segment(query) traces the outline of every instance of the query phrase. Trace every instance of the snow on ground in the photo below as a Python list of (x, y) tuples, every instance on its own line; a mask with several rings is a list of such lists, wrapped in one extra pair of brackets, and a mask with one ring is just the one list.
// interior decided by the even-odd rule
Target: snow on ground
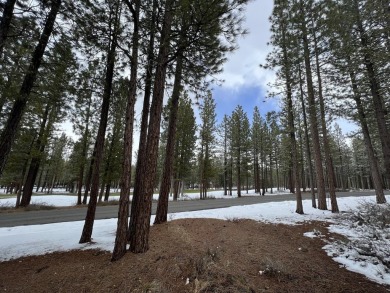
[[(369, 239), (367, 245), (371, 248), (381, 246), (390, 247), (390, 226), (383, 230), (386, 235), (379, 238), (380, 243), (374, 243), (378, 237), (366, 237), (365, 233), (373, 233), (359, 225), (352, 225), (341, 217), (333, 214), (329, 211), (320, 211), (311, 207), (311, 200), (303, 200), (305, 215), (299, 215), (295, 213), (295, 202), (291, 201), (267, 203), (208, 210), (169, 214), (169, 220), (187, 218), (213, 218), (227, 220), (242, 218), (271, 223), (280, 223), (294, 225), (306, 221), (327, 221), (332, 223), (329, 231), (346, 236), (350, 242), (340, 243), (341, 242), (328, 243), (324, 248), (331, 257), (349, 270), (364, 274), (369, 278), (379, 283), (390, 284), (390, 273), (387, 266), (373, 256), (361, 256), (356, 248), (350, 244), (359, 237)], [(93, 233), (93, 244), (78, 244), (84, 221), (13, 227), (0, 228), (0, 262), (29, 255), (40, 255), (57, 251), (66, 251), (74, 249), (88, 249), (97, 248), (112, 251), (114, 244), (117, 219), (111, 219), (106, 220), (96, 220)], [(374, 196), (339, 198), (338, 202), (340, 211), (348, 211), (355, 210), (364, 203), (376, 201)], [(65, 203), (59, 203), (63, 196), (44, 196), (52, 199), (55, 205), (62, 205)], [(313, 237), (320, 237), (318, 231), (308, 231), (304, 236)], [(390, 201), (389, 194), (386, 201)], [(150, 221), (153, 223), (154, 215)]]
[[(58, 190), (52, 194), (48, 195), (38, 195), (34, 194), (31, 199), (31, 204), (44, 205), (55, 206), (59, 207), (64, 206), (72, 206), (76, 205), (77, 201), (77, 196), (73, 195), (53, 195), (59, 192)], [(227, 199), (235, 198), (237, 197), (236, 193), (230, 196), (223, 195), (223, 190), (219, 190), (215, 191), (208, 191), (208, 197), (211, 198), (222, 199), (220, 198)], [(6, 198), (0, 199), (0, 206), (8, 206), (10, 207), (15, 206), (16, 201), (16, 197)], [(195, 200), (200, 198), (199, 193), (188, 193), (183, 196), (178, 200)], [(289, 192), (287, 191), (278, 190), (274, 188), (272, 193), (268, 192), (264, 193), (268, 196), (268, 195), (272, 195), (289, 194)], [(259, 196), (259, 194), (255, 194), (255, 190), (249, 190), (247, 195), (245, 190), (241, 192), (243, 196)], [(119, 200), (119, 196), (110, 196), (109, 199), (111, 201)], [(158, 200), (159, 194), (153, 194), (153, 200)], [(172, 200), (172, 196), (168, 199)]]

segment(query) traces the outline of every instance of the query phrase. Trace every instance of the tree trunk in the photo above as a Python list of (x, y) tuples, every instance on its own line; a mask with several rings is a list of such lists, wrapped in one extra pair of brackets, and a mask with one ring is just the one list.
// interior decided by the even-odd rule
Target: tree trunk
[(114, 72), (117, 41), (117, 37), (119, 26), (119, 5), (118, 3), (116, 10), (114, 25), (110, 47), (107, 56), (107, 65), (105, 77), (103, 96), (99, 126), (96, 140), (95, 149), (96, 151), (94, 159), (94, 165), (92, 174), (90, 198), (84, 225), (81, 237), (79, 243), (91, 242), (91, 239), (95, 215), (99, 186), (100, 166), (101, 160), (103, 156), (105, 136), (106, 129), (112, 88), (112, 83)]
[(41, 160), (41, 156), (42, 156), (46, 145), (45, 138), (47, 131), (45, 131), (50, 108), (48, 103), (45, 110), (40, 127), (39, 133), (37, 139), (35, 148), (38, 152), (38, 155), (32, 157), (28, 173), (24, 184), (23, 191), (22, 200), (21, 198), (20, 206), (25, 207), (29, 205), (30, 203), (35, 181), (38, 173)]
[(13, 14), (14, 6), (16, 2), (16, 0), (7, 0), (5, 3), (0, 25), (0, 61), (2, 58), (2, 54), (5, 43), (8, 36), (8, 33), (10, 26)]
[(301, 191), (300, 180), (299, 171), (300, 173), (300, 168), (298, 160), (298, 153), (296, 140), (294, 118), (294, 111), (292, 97), (292, 93), (290, 76), (291, 76), (289, 63), (287, 49), (287, 42), (285, 34), (285, 26), (280, 29), (282, 30), (283, 56), (284, 63), (286, 88), (288, 121), (288, 126), (290, 139), (292, 160), (292, 167), (293, 179), (295, 184), (296, 204), (296, 213), (300, 214), (304, 214), (303, 208)]
[(2, 174), (4, 169), (21, 120), (23, 114), (32, 89), (35, 82), (42, 59), (45, 50), (51, 34), (53, 30), (55, 20), (61, 4), (61, 0), (53, 0), (52, 5), (43, 30), (38, 43), (33, 53), (32, 59), (24, 79), (18, 95), (14, 103), (10, 114), (0, 137), (0, 177)]
[[(301, 28), (302, 28), (302, 34), (306, 75), (308, 96), (309, 110), (309, 115), (311, 132), (316, 174), (317, 181), (318, 203), (318, 208), (321, 210), (327, 210), (326, 196), (324, 178), (322, 163), (320, 143), (318, 128), (318, 124), (316, 106), (313, 83), (311, 66), (310, 61), (310, 56), (309, 43), (307, 35), (307, 30), (305, 20), (303, 20)], [(301, 15), (305, 15), (304, 11), (302, 11)]]
[[(151, 95), (152, 81), (155, 55), (154, 57), (154, 46), (156, 30), (156, 24), (158, 4), (159, 4), (157, 0), (153, 0), (153, 7), (149, 40), (147, 52), (147, 61), (146, 68), (145, 85), (143, 105), (141, 122), (140, 131), (138, 152), (136, 169), (135, 176), (136, 178), (141, 171), (141, 162), (145, 162), (146, 158), (146, 149), (145, 147), (147, 143), (148, 124), (150, 108), (150, 99)], [(132, 202), (139, 202), (138, 193), (133, 192)], [(135, 213), (135, 206), (136, 205), (132, 204), (131, 214)], [(129, 227), (127, 237), (130, 242), (130, 229)], [(134, 183), (137, 184), (137, 178)], [(130, 228), (130, 222), (129, 225)]]
[(237, 162), (237, 196), (240, 197), (241, 197), (241, 157), (240, 148), (238, 149)]
[[(138, 163), (145, 160), (146, 152), (145, 148), (147, 141), (148, 124), (149, 116), (150, 100), (152, 84), (152, 78), (154, 59), (154, 46), (156, 29), (155, 26), (157, 16), (158, 0), (153, 0), (153, 7), (151, 23), (150, 34), (147, 55), (146, 73), (145, 80), (145, 86), (143, 104), (141, 123), (140, 130), (140, 134), (138, 152), (138, 157), (136, 169), (136, 174), (139, 173), (140, 164)], [(133, 196), (133, 202), (134, 200), (134, 195)]]
[(103, 198), (104, 189), (105, 185), (108, 185), (110, 180), (108, 177), (109, 177), (109, 175), (112, 171), (111, 163), (113, 154), (114, 145), (118, 135), (119, 129), (118, 123), (115, 122), (115, 123), (112, 136), (108, 150), (108, 152), (105, 164), (104, 172), (102, 180), (102, 186), (101, 191), (99, 195), (99, 202), (102, 202)]
[(355, 9), (357, 20), (358, 31), (360, 35), (360, 39), (364, 54), (364, 65), (365, 65), (369, 81), (370, 90), (371, 92), (375, 115), (380, 138), (383, 156), (384, 165), (387, 178), (390, 178), (390, 133), (387, 127), (386, 122), (387, 108), (384, 104), (384, 102), (380, 92), (380, 85), (377, 79), (374, 68), (373, 59), (370, 54), (369, 47), (369, 41), (366, 33), (364, 29), (362, 21), (360, 17), (360, 13), (359, 9), (358, 2), (355, 0)]
[(336, 195), (335, 186), (335, 176), (332, 157), (331, 158), (331, 153), (329, 144), (328, 133), (326, 124), (325, 109), (323, 94), (321, 73), (320, 69), (318, 47), (316, 33), (313, 33), (314, 39), (314, 47), (316, 66), (316, 70), (318, 82), (318, 95), (320, 107), (320, 116), (322, 132), (322, 136), (324, 145), (325, 163), (326, 162), (328, 177), (328, 182), (331, 204), (331, 209), (332, 213), (338, 213), (339, 211)]
[(144, 161), (138, 161), (139, 167), (139, 171), (136, 175), (136, 183), (134, 191), (134, 195), (131, 212), (130, 225), (130, 250), (135, 253), (141, 253), (146, 252), (149, 248), (149, 237), (152, 197), (154, 189), (154, 184), (157, 171), (157, 162), (160, 127), (162, 109), (163, 103), (165, 84), (167, 65), (169, 55), (171, 24), (173, 15), (172, 11), (174, 0), (167, 0), (165, 4), (165, 12), (161, 34), (161, 38), (154, 83), (153, 98), (150, 111), (150, 119), (148, 131), (147, 142), (145, 152), (146, 156)]
[(43, 173), (44, 173), (44, 166), (45, 165), (41, 166), (41, 169), (37, 183), (36, 190), (36, 192), (38, 192), (41, 185)]
[(231, 155), (230, 160), (229, 181), (229, 195), (232, 196), (233, 182), (233, 159)]
[(270, 161), (269, 172), (270, 176), (270, 189), (271, 187), (270, 193), (273, 194), (273, 181), (272, 166), (273, 166), (272, 163), (272, 151), (269, 155)]
[[(24, 164), (22, 172), (22, 176), (20, 182), (20, 188), (17, 194), (16, 203), (15, 208), (19, 208), (20, 204), (20, 202), (22, 191), (22, 187), (23, 189), (25, 184), (26, 178), (26, 174), (28, 163), (29, 160), (27, 159)], [(33, 144), (34, 143), (32, 143), (31, 148)]]
[(100, 186), (98, 198), (98, 202), (101, 203), (103, 199), (103, 195), (105, 190), (106, 181), (105, 183), (105, 175), (103, 175), (103, 177), (101, 181)]
[(309, 139), (309, 134), (308, 125), (307, 121), (306, 108), (303, 96), (303, 82), (301, 74), (301, 69), (299, 64), (298, 70), (299, 68), (299, 77), (300, 81), (299, 83), (300, 91), (300, 95), (299, 95), (301, 103), (304, 126), (305, 140), (305, 144), (307, 159), (307, 163), (309, 171), (309, 183), (311, 191), (312, 206), (313, 208), (317, 208), (315, 192), (314, 185), (314, 172), (312, 164), (312, 159), (310, 146)]
[(224, 120), (224, 195), (226, 195), (228, 194), (227, 190), (228, 191), (228, 170), (227, 153), (227, 126), (228, 128), (227, 122), (228, 121)]
[(91, 186), (92, 172), (93, 174), (95, 160), (96, 150), (96, 141), (95, 143), (93, 153), (91, 159), (87, 176), (85, 186), (84, 194), (82, 203), (85, 204), (87, 204), (87, 200)]
[(48, 180), (49, 176), (49, 172), (50, 162), (49, 165), (47, 168), (44, 181), (43, 186), (42, 184), (41, 192), (43, 192), (46, 187)]
[(358, 112), (358, 117), (362, 128), (363, 136), (369, 160), (373, 182), (376, 194), (376, 200), (378, 204), (386, 203), (386, 199), (384, 195), (384, 190), (377, 158), (376, 158), (370, 135), (366, 117), (365, 112), (363, 107), (358, 89), (355, 73), (350, 69), (350, 76), (353, 90), (354, 94), (354, 99), (356, 103)]
[[(89, 100), (88, 104), (87, 113), (85, 120), (85, 129), (83, 137), (83, 141), (81, 157), (82, 162), (80, 164), (78, 180), (78, 187), (77, 196), (78, 194), (77, 201), (77, 205), (81, 205), (82, 203), (82, 189), (84, 178), (85, 162), (86, 164), (87, 158), (87, 150), (88, 142), (89, 128), (90, 110), (92, 95), (92, 91), (90, 97), (89, 95)], [(85, 201), (84, 205), (86, 203), (86, 199), (85, 197)]]
[[(104, 202), (108, 202), (110, 194), (111, 184), (111, 182), (108, 182), (106, 185), (105, 189)], [(127, 218), (126, 221), (127, 223)]]
[(168, 207), (168, 201), (171, 179), (173, 169), (174, 159), (175, 144), (179, 101), (182, 88), (181, 83), (182, 79), (182, 75), (183, 59), (182, 54), (179, 54), (177, 58), (174, 85), (171, 98), (170, 111), (167, 143), (161, 184), (160, 191), (155, 219), (154, 224), (159, 224), (163, 223), (167, 221)]

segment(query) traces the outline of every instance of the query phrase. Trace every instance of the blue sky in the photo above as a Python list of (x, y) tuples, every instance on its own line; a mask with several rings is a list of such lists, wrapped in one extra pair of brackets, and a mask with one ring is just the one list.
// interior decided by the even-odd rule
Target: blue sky
[(267, 112), (278, 109), (278, 102), (276, 99), (272, 99), (266, 98), (267, 94), (265, 88), (260, 86), (250, 86), (245, 85), (234, 89), (227, 87), (215, 87), (213, 90), (213, 96), (215, 99), (217, 105), (216, 109), (218, 122), (220, 123), (224, 115), (230, 115), (237, 106), (241, 105), (246, 113), (248, 114), (248, 118), (252, 121), (253, 110), (256, 105), (259, 109), (261, 114), (264, 117)]
[(263, 63), (267, 55), (271, 48), (267, 44), (270, 38), (270, 25), (268, 19), (272, 12), (273, 0), (258, 0), (249, 3), (246, 12), (246, 19), (243, 25), (250, 33), (238, 40), (239, 49), (228, 56), (228, 60), (224, 66), (224, 71), (217, 77), (225, 82), (220, 86), (216, 85), (212, 87), (213, 96), (217, 105), (217, 119), (220, 122), (224, 114), (230, 115), (237, 105), (241, 105), (247, 113), (250, 120), (251, 120), (254, 107), (257, 105), (262, 115), (269, 111), (278, 110), (278, 101), (275, 99), (266, 99), (268, 89), (267, 84), (274, 79), (274, 73), (260, 68), (259, 64)]

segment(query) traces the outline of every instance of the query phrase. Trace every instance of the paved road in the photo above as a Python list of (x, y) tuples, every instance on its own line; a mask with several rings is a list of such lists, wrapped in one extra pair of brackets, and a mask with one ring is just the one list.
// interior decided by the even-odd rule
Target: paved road
[[(64, 208), (52, 210), (32, 211), (26, 212), (4, 213), (0, 213), (0, 227), (9, 227), (25, 225), (45, 224), (50, 223), (84, 220), (86, 213), (86, 207), (80, 207), (78, 208)], [(169, 202), (169, 213), (190, 211), (210, 209), (220, 208), (234, 206), (255, 204), (257, 203), (276, 202), (294, 200), (296, 196), (289, 194), (279, 195), (256, 196), (227, 199), (217, 199), (199, 200), (185, 201)], [(116, 206), (97, 206), (96, 219), (104, 219), (117, 217), (118, 207)], [(362, 192), (342, 192), (336, 193), (338, 197), (373, 195), (375, 192), (366, 191)], [(310, 199), (310, 194), (304, 192), (303, 199)], [(153, 201), (152, 212), (154, 214), (156, 210), (156, 203)]]

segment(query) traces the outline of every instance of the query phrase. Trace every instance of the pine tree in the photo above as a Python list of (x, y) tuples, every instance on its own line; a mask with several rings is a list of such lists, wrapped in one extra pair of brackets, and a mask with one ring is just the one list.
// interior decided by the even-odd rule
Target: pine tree
[(3, 13), (0, 24), (0, 60), (2, 60), (2, 54), (5, 43), (8, 36), (9, 31), (13, 15), (14, 5), (15, 7), (16, 0), (7, 0), (4, 5)]
[(299, 11), (301, 18), (299, 25), (302, 39), (303, 52), (305, 68), (307, 92), (307, 96), (309, 107), (309, 116), (313, 150), (317, 182), (318, 202), (318, 208), (322, 210), (327, 210), (324, 176), (322, 165), (322, 161), (321, 150), (318, 126), (318, 122), (313, 81), (313, 75), (311, 61), (307, 24), (306, 16), (307, 10), (306, 3), (302, 0), (299, 1)]
[(200, 199), (206, 199), (208, 186), (213, 173), (213, 161), (212, 163), (213, 150), (215, 146), (216, 117), (216, 105), (211, 93), (210, 91), (201, 103), (200, 108), (200, 115), (201, 123), (199, 126), (200, 148), (199, 159), (199, 165), (200, 167), (199, 172), (200, 194)]
[(242, 176), (243, 166), (245, 165), (243, 161), (244, 153), (248, 152), (250, 140), (250, 128), (249, 121), (246, 114), (243, 110), (242, 106), (238, 105), (235, 109), (232, 114), (231, 119), (232, 147), (232, 155), (235, 162), (235, 166), (237, 179), (237, 196), (241, 197), (242, 180)]
[(134, 1), (133, 5), (127, 1), (128, 6), (132, 13), (134, 26), (132, 41), (131, 69), (129, 86), (129, 90), (126, 111), (125, 129), (124, 136), (123, 159), (122, 167), (121, 188), (116, 238), (112, 259), (112, 261), (120, 259), (125, 254), (127, 241), (128, 231), (129, 198), (131, 175), (131, 164), (133, 139), (134, 112), (134, 108), (136, 100), (137, 81), (138, 61), (139, 39), (139, 18), (141, 1)]
[(161, 35), (159, 52), (156, 60), (157, 64), (155, 74), (153, 94), (152, 102), (150, 110), (150, 116), (146, 144), (144, 153), (139, 153), (137, 167), (130, 221), (129, 231), (130, 239), (130, 251), (137, 253), (146, 252), (149, 248), (149, 235), (150, 223), (151, 203), (156, 172), (157, 163), (158, 145), (160, 130), (161, 115), (163, 103), (164, 91), (169, 50), (169, 45), (171, 26), (173, 15), (173, 0), (167, 0), (165, 4), (163, 24)]
[(4, 128), (0, 136), (0, 177), (2, 174), (6, 163), (20, 123), (22, 116), (31, 93), (32, 88), (37, 77), (39, 67), (40, 67), (44, 53), (54, 26), (55, 21), (61, 4), (61, 0), (52, 0), (50, 11), (46, 20), (45, 25), (34, 51), (32, 57), (29, 67), (25, 76), (18, 95), (13, 105), (11, 112)]
[(252, 142), (253, 152), (252, 150), (254, 161), (253, 159), (254, 175), (254, 182), (255, 192), (260, 194), (260, 157), (259, 159), (260, 153), (260, 146), (261, 124), (261, 118), (259, 110), (257, 106), (254, 109), (253, 113), (252, 124), (252, 131), (251, 129), (252, 137)]
[(79, 243), (91, 242), (92, 233), (99, 187), (100, 165), (101, 159), (103, 155), (105, 135), (107, 124), (108, 114), (111, 96), (112, 86), (114, 71), (119, 29), (120, 11), (119, 7), (120, 5), (118, 0), (113, 7), (113, 11), (111, 11), (113, 19), (112, 26), (112, 31), (109, 37), (110, 41), (107, 51), (106, 69), (104, 83), (104, 87), (100, 117), (99, 127), (95, 143), (93, 171), (92, 175), (90, 199), (82, 233)]
[(273, 41), (280, 49), (280, 61), (278, 62), (281, 67), (281, 76), (283, 77), (285, 86), (285, 100), (287, 115), (287, 124), (286, 128), (289, 138), (290, 152), (292, 160), (292, 176), (294, 183), (297, 204), (296, 207), (296, 213), (303, 214), (303, 210), (301, 190), (300, 169), (296, 136), (296, 129), (294, 119), (293, 96), (293, 79), (292, 68), (293, 64), (291, 61), (291, 55), (289, 55), (289, 44), (291, 44), (291, 37), (292, 37), (288, 31), (287, 22), (288, 17), (286, 15), (288, 8), (285, 1), (280, 1), (274, 6), (273, 17)]

